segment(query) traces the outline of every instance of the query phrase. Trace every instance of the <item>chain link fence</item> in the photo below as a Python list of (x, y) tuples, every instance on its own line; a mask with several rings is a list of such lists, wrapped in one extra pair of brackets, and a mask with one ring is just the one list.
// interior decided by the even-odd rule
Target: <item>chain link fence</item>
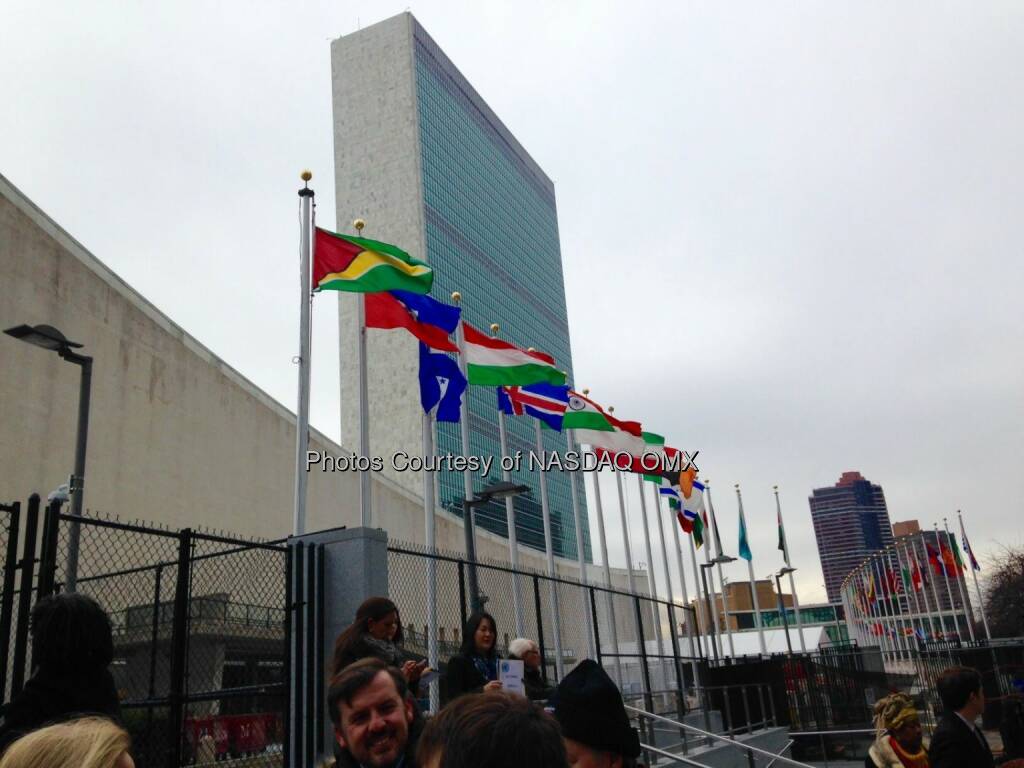
[[(584, 658), (596, 658), (616, 682), (627, 701), (647, 710), (678, 718), (697, 702), (695, 678), (704, 660), (684, 655), (677, 634), (682, 626), (695, 626), (690, 610), (652, 597), (580, 582), (484, 560), (470, 563), (456, 553), (426, 550), (423, 546), (392, 542), (388, 546), (389, 593), (398, 606), (409, 651), (429, 655), (430, 613), (436, 611), (437, 660), (442, 671), (448, 658), (458, 653), (466, 620), (472, 609), (469, 572), (474, 566), (483, 608), (495, 618), (498, 652), (506, 657), (510, 641), (521, 636), (536, 641), (541, 648), (544, 677), (553, 685)], [(430, 600), (432, 579), (434, 600)]]
[[(176, 766), (244, 758), (247, 766), (282, 766), (287, 714), (287, 548), (283, 545), (243, 540), (186, 529), (178, 531), (93, 517), (74, 517), (60, 513), (59, 504), (51, 505), (44, 516), (38, 551), (33, 519), (39, 497), (32, 497), (24, 533), (25, 557), (13, 563), (8, 546), (0, 608), (0, 622), (13, 613), (0, 630), (0, 647), (6, 632), (14, 635), (3, 699), (8, 703), (31, 673), (27, 623), (20, 618), (39, 597), (72, 589), (95, 599), (111, 618), (115, 656), (110, 668), (121, 704), (123, 722), (132, 736), (134, 757), (139, 765)], [(7, 546), (18, 527), (6, 507), (0, 509), (1, 545)], [(20, 571), (16, 590), (11, 589), (13, 569)]]

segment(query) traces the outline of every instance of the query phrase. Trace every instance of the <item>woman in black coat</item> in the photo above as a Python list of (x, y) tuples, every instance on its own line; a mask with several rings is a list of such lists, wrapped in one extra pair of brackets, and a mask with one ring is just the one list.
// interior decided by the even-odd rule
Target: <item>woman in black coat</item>
[(112, 631), (109, 617), (95, 600), (80, 593), (63, 593), (44, 598), (37, 603), (30, 616), (34, 672), (7, 708), (0, 731), (0, 753), (21, 735), (45, 725), (87, 714), (97, 714), (120, 720), (119, 698), (109, 668), (113, 655)]
[(446, 673), (447, 693), (447, 701), (451, 701), (461, 695), (501, 689), (501, 684), (498, 680), (498, 656), (496, 652), (497, 630), (494, 618), (486, 611), (478, 611), (471, 615), (466, 623), (460, 652), (449, 660)]
[(357, 610), (355, 621), (336, 638), (331, 670), (332, 677), (354, 662), (366, 657), (375, 657), (401, 670), (411, 689), (416, 693), (420, 677), (427, 665), (426, 661), (410, 659), (402, 647), (403, 634), (400, 616), (396, 605), (386, 597), (371, 597), (362, 603)]

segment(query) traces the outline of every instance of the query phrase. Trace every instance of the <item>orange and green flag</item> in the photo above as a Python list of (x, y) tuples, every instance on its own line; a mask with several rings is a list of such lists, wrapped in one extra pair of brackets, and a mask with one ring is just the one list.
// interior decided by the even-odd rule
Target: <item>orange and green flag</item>
[(313, 290), (333, 290), (362, 293), (401, 290), (416, 294), (428, 294), (432, 286), (433, 272), (429, 266), (394, 245), (364, 238), (339, 234), (316, 227), (313, 260)]

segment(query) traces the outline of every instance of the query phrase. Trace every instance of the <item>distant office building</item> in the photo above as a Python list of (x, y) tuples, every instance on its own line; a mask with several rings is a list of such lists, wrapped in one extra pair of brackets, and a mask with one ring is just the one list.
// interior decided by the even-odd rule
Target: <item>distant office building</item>
[(809, 502), (828, 599), (831, 604), (841, 602), (841, 585), (846, 576), (872, 552), (883, 549), (893, 542), (893, 533), (882, 488), (866, 480), (858, 471), (843, 472), (835, 486), (814, 489)]
[[(501, 338), (550, 353), (572, 382), (572, 366), (554, 184), (412, 15), (406, 12), (332, 42), (337, 227), (348, 232), (355, 217), (366, 219), (364, 236), (394, 243), (435, 267), (434, 295), (444, 300), (459, 290), (465, 319), (486, 333), (493, 322), (501, 323)], [(408, 333), (371, 331), (367, 335), (371, 454), (387, 457), (397, 451), (420, 452), (422, 417), (417, 390), (417, 345)], [(356, 298), (340, 295), (342, 441), (358, 444)], [(495, 389), (471, 386), (469, 396), (470, 454), (500, 456)], [(570, 559), (577, 553), (569, 475), (548, 473), (554, 552)], [(512, 479), (532, 487), (532, 494), (515, 498), (518, 540), (529, 548), (544, 549), (538, 474), (524, 466)], [(439, 473), (438, 505), (460, 516), (465, 493), (461, 474)], [(534, 421), (528, 417), (507, 418), (510, 452), (535, 450)], [(476, 509), (478, 525), (507, 536), (504, 501)], [(438, 424), (437, 449), (440, 454), (462, 454), (459, 425)], [(419, 474), (384, 471), (415, 496), (422, 492)], [(542, 440), (547, 451), (566, 451), (565, 436), (546, 430)], [(488, 477), (474, 477), (475, 491), (502, 479), (497, 462)], [(584, 550), (589, 561), (588, 527), (584, 524)], [(374, 518), (387, 512), (374, 503)], [(585, 501), (581, 491), (579, 503), (586, 521)]]

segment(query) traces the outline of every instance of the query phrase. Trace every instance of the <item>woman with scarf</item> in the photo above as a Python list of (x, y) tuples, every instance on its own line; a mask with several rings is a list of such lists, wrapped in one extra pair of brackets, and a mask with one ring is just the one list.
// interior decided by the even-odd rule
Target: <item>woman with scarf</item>
[(452, 657), (448, 662), (446, 675), (447, 687), (447, 702), (464, 694), (499, 690), (502, 684), (498, 679), (498, 656), (496, 652), (497, 630), (494, 618), (487, 612), (479, 611), (472, 614), (466, 622), (460, 653)]
[(870, 748), (865, 763), (866, 768), (929, 768), (929, 759), (922, 740), (923, 733), (916, 708), (910, 697), (902, 693), (893, 693), (875, 703), (874, 711), (874, 721), (878, 734), (874, 743)]
[(412, 691), (416, 691), (421, 676), (427, 665), (426, 661), (409, 660), (401, 647), (403, 640), (402, 626), (397, 606), (389, 599), (382, 597), (371, 597), (362, 603), (357, 610), (355, 622), (340, 634), (336, 640), (331, 671), (331, 678), (354, 662), (366, 657), (375, 657), (401, 670)]

